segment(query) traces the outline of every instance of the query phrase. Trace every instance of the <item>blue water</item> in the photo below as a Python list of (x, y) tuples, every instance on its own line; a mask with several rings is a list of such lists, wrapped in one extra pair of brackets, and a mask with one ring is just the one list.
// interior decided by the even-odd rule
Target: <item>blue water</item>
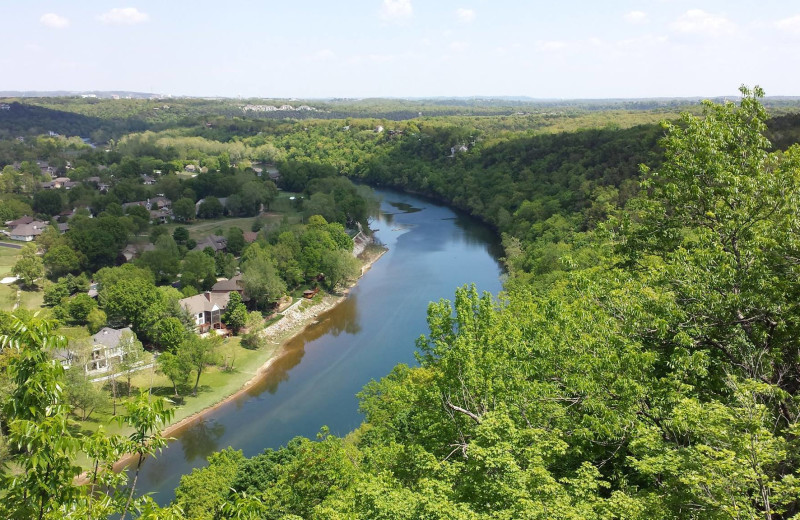
[(252, 386), (245, 395), (218, 408), (185, 430), (155, 459), (146, 461), (139, 478), (138, 491), (152, 493), (161, 505), (170, 501), (182, 475), (205, 464), (209, 454), (229, 446), (242, 450), (246, 456), (253, 456), (268, 448), (277, 448), (296, 436), (314, 437), (322, 426), (328, 426), (333, 434), (345, 435), (361, 423), (356, 394), (369, 380), (384, 377), (398, 363), (414, 364), (415, 339), (427, 332), (426, 317), (428, 303), (443, 298), (453, 300), (455, 287), (474, 282), (479, 290), (497, 293), (501, 288), (502, 269), (497, 259), (500, 249), (494, 233), (478, 221), (417, 197), (384, 190), (375, 190), (383, 198), (382, 213), (371, 225), (377, 237), (389, 250), (359, 282), (342, 304), (320, 317), (320, 321), (293, 340), (262, 381)]

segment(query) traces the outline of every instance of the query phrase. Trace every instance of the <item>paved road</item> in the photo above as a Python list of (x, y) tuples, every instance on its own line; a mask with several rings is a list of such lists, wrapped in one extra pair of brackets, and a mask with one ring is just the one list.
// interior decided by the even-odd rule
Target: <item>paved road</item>
[(23, 245), (8, 243), (4, 242), (0, 242), (0, 247), (5, 247), (15, 249), (21, 249)]

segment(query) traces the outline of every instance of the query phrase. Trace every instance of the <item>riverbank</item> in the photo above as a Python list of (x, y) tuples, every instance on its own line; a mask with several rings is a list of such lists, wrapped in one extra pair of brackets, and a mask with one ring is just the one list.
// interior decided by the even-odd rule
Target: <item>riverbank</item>
[[(283, 318), (264, 329), (261, 334), (264, 344), (255, 352), (262, 354), (240, 365), (236, 373), (244, 377), (231, 379), (222, 387), (215, 388), (203, 395), (204, 399), (192, 401), (185, 406), (176, 407), (175, 419), (161, 432), (166, 438), (177, 434), (201, 420), (212, 411), (245, 394), (253, 386), (269, 374), (275, 362), (283, 355), (286, 344), (292, 339), (317, 322), (325, 313), (330, 311), (346, 299), (351, 289), (388, 250), (377, 246), (368, 246), (359, 257), (362, 262), (360, 277), (339, 293), (326, 294), (317, 300), (299, 301), (284, 311)], [(134, 462), (134, 456), (128, 456), (115, 463), (115, 470), (120, 470)]]

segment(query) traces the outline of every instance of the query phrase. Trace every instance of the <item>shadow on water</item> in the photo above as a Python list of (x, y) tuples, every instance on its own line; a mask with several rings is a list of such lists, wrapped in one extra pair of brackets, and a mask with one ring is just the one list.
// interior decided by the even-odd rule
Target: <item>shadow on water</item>
[(504, 256), (504, 252), (501, 241), (495, 232), (487, 226), (475, 226), (476, 218), (458, 212), (453, 220), (455, 224), (463, 233), (463, 237), (466, 242), (472, 245), (487, 245), (488, 253), (494, 258), (498, 260)]
[(361, 326), (358, 321), (359, 315), (356, 295), (351, 295), (336, 307), (319, 316), (318, 321), (308, 326), (304, 331), (288, 341), (284, 347), (281, 355), (273, 362), (267, 375), (249, 387), (245, 394), (236, 399), (237, 407), (241, 407), (250, 397), (257, 397), (265, 391), (273, 395), (277, 390), (280, 384), (289, 380), (289, 372), (300, 363), (305, 354), (305, 345), (327, 335), (338, 337), (342, 332), (354, 335), (361, 331)]
[(184, 459), (189, 462), (193, 461), (199, 457), (205, 458), (208, 454), (219, 450), (219, 441), (225, 432), (225, 426), (213, 420), (200, 419), (182, 433), (180, 444), (184, 454)]
[(428, 331), (424, 312), (430, 302), (452, 297), (455, 287), (474, 282), (480, 290), (499, 292), (502, 269), (498, 264), (499, 242), (492, 232), (476, 220), (430, 201), (381, 189), (383, 212), (373, 221), (377, 239), (390, 249), (340, 305), (318, 316), (317, 321), (285, 344), (265, 375), (232, 400), (205, 415), (203, 423), (174, 433), (176, 440), (156, 458), (143, 466), (139, 490), (154, 493), (159, 504), (171, 501), (182, 475), (205, 464), (204, 456), (227, 446), (242, 450), (247, 457), (283, 445), (297, 435), (312, 437), (324, 424), (337, 434), (345, 435), (363, 421), (355, 395), (372, 379), (378, 379), (388, 374), (397, 363), (414, 363), (415, 339)]
[(388, 201), (387, 203), (391, 206), (399, 210), (403, 213), (407, 214), (421, 211), (425, 208), (422, 208), (415, 207), (410, 204), (403, 202), (396, 202)]

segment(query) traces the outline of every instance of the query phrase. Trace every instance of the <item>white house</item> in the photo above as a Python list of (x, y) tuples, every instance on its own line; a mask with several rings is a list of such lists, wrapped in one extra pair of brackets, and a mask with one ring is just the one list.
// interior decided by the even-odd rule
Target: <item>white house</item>
[(33, 221), (33, 222), (16, 226), (10, 232), (8, 237), (12, 240), (30, 242), (34, 240), (38, 236), (42, 234), (43, 230), (47, 227), (48, 223), (40, 221)]
[(107, 372), (112, 365), (121, 361), (125, 351), (123, 341), (135, 341), (136, 337), (129, 327), (116, 329), (105, 327), (92, 337), (92, 349), (87, 359), (81, 359), (77, 353), (69, 349), (58, 350), (54, 354), (55, 359), (59, 360), (64, 368), (68, 369), (74, 366), (82, 366), (86, 374), (96, 374)]

